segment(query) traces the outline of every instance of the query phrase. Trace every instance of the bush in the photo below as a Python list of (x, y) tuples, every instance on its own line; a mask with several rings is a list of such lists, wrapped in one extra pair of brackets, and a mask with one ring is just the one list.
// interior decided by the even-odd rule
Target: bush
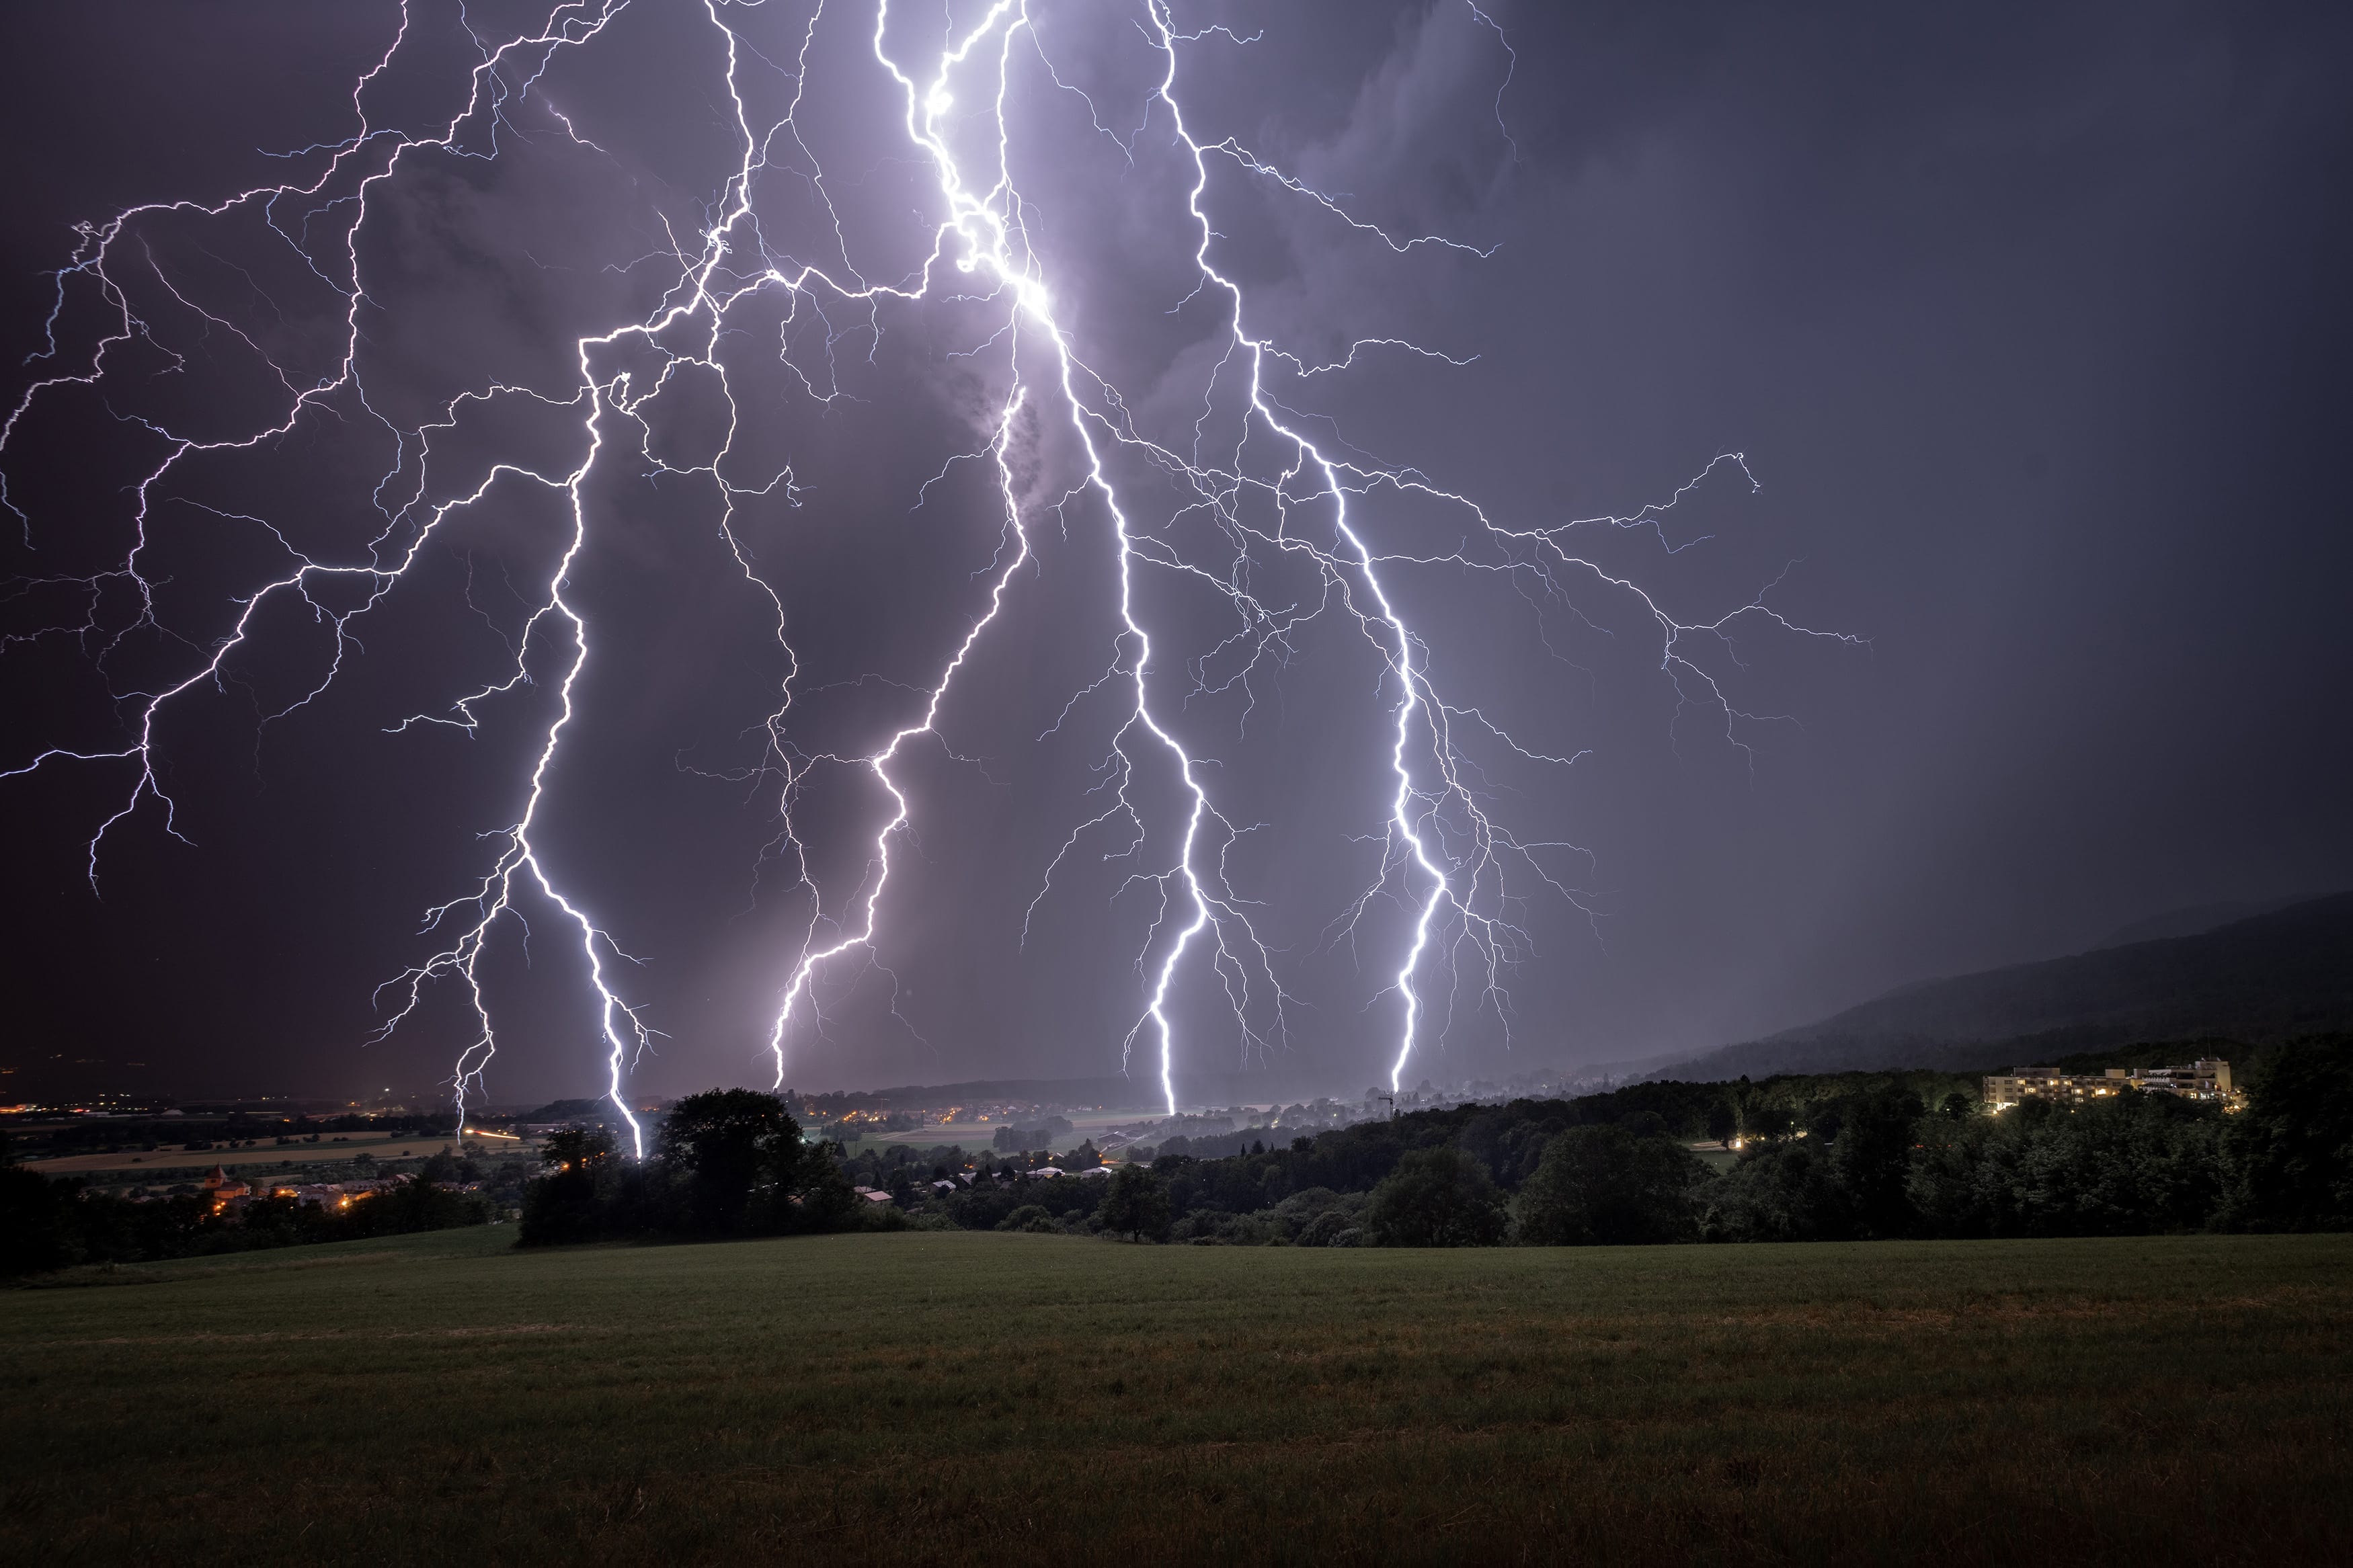
[(1307, 1225), (1296, 1237), (1296, 1244), (1302, 1247), (1326, 1247), (1348, 1245), (1338, 1239), (1345, 1235), (1354, 1237), (1357, 1233), (1357, 1228), (1350, 1215), (1338, 1209), (1326, 1209)]
[(1329, 1245), (1329, 1237), (1338, 1230), (1357, 1224), (1367, 1198), (1363, 1194), (1343, 1194), (1324, 1186), (1312, 1186), (1284, 1198), (1266, 1214), (1278, 1237), (1302, 1246)]

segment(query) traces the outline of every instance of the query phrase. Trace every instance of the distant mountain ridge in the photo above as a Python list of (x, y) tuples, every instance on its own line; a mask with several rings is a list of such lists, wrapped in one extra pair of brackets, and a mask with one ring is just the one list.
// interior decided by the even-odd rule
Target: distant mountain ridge
[(2134, 921), (2111, 932), (2084, 951), (2090, 952), (2154, 941), (2197, 935), (2229, 924), (2315, 900), (2316, 896), (2308, 892), (2260, 900), (2236, 900), (2178, 909)]
[[(2021, 1064), (2136, 1042), (2200, 1037), (2261, 1042), (2310, 1031), (2353, 1028), (2353, 891), (2305, 900), (2190, 934), (2105, 946), (2066, 957), (1908, 984), (1820, 1021), (1662, 1067), (1651, 1077), (1715, 1079), (1907, 1067), (1961, 1068)], [(2200, 911), (2180, 911), (2159, 921), (2180, 921)]]

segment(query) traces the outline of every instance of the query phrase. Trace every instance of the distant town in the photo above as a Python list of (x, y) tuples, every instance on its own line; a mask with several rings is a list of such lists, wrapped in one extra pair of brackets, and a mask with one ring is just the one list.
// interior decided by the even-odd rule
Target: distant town
[[(463, 1128), (445, 1104), (418, 1094), (342, 1102), (280, 1097), (169, 1101), (121, 1094), (101, 1094), (66, 1100), (0, 1105), (0, 1127), (16, 1141), (16, 1157), (50, 1174), (85, 1176), (132, 1197), (196, 1193), (235, 1200), (266, 1193), (334, 1205), (380, 1190), (401, 1174), (401, 1163), (444, 1153), (480, 1163), (533, 1153), (548, 1134), (578, 1126), (622, 1127), (623, 1118), (608, 1100), (581, 1097), (526, 1107), (492, 1105), (468, 1112)], [(1374, 1087), (1357, 1098), (1204, 1106), (1171, 1116), (1134, 1105), (1044, 1092), (976, 1096), (963, 1085), (873, 1091), (786, 1092), (782, 1099), (807, 1139), (864, 1147), (964, 1145), (976, 1156), (1038, 1152), (1085, 1144), (1103, 1156), (1149, 1159), (1162, 1151), (1207, 1156), (1235, 1152), (1253, 1140), (1304, 1136), (1420, 1110), (1570, 1096), (1615, 1087), (1611, 1077), (1564, 1072), (1441, 1083), (1428, 1079), (1402, 1093)], [(343, 1180), (298, 1179), (349, 1164), (383, 1172)], [(649, 1097), (629, 1106), (638, 1119), (662, 1116), (674, 1101)]]
[[(583, 1126), (620, 1133), (624, 1121), (609, 1100), (579, 1097), (526, 1108), (487, 1106), (464, 1121), (421, 1098), (338, 1102), (274, 1099), (156, 1103), (100, 1095), (73, 1103), (0, 1105), (0, 1124), (26, 1166), (136, 1202), (195, 1197), (210, 1215), (231, 1220), (261, 1198), (340, 1214), (413, 1183), (482, 1200), (493, 1215), (515, 1215), (549, 1136)], [(1196, 1108), (1172, 1115), (1046, 1091), (1017, 1095), (958, 1086), (870, 1091), (787, 1092), (780, 1098), (809, 1142), (833, 1142), (879, 1173), (876, 1158), (921, 1154), (936, 1167), (927, 1185), (896, 1174), (891, 1186), (858, 1184), (858, 1198), (877, 1205), (1007, 1181), (1103, 1176), (1118, 1163), (1149, 1163), (1162, 1155), (1222, 1158), (1410, 1112), (1606, 1093), (1624, 1085), (1605, 1075), (1530, 1073), (1506, 1080), (1424, 1081), (1398, 1094), (1374, 1086), (1357, 1097)], [(2158, 1094), (2237, 1110), (2246, 1103), (2227, 1060), (2204, 1057), (2184, 1064), (2076, 1071), (2034, 1066), (1982, 1077), (1981, 1097), (1967, 1110), (1997, 1117), (2024, 1103), (2074, 1107), (2128, 1094)], [(1772, 1131), (1732, 1126), (1692, 1147), (1740, 1152)], [(640, 1120), (663, 1116), (674, 1102), (648, 1099), (630, 1107)]]

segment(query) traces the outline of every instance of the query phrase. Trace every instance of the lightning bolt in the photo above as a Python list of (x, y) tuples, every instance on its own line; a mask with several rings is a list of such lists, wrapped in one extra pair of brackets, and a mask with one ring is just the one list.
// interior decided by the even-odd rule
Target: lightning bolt
[[(1729, 745), (1762, 716), (1738, 708), (1703, 657), (1754, 624), (1802, 637), (1858, 640), (1792, 623), (1757, 595), (1714, 618), (1685, 620), (1578, 546), (1591, 531), (1654, 532), (1687, 490), (1723, 468), (1756, 483), (1742, 455), (1724, 453), (1668, 501), (1624, 515), (1514, 525), (1419, 469), (1366, 455), (1285, 405), (1277, 377), (1304, 384), (1390, 353), (1460, 368), (1474, 361), (1377, 331), (1331, 360), (1281, 342), (1238, 278), (1217, 263), (1219, 178), (1241, 181), (1378, 254), (1493, 254), (1454, 237), (1396, 232), (1235, 138), (1195, 131), (1178, 81), (1189, 51), (1257, 44), (1221, 25), (1182, 30), (1166, 0), (1130, 0), (1122, 14), (1155, 66), (1128, 112), (1108, 116), (1058, 41), (1099, 14), (1031, 0), (955, 6), (943, 18), (819, 0), (782, 26), (783, 0), (678, 0), (662, 14), (709, 31), (734, 162), (702, 220), (640, 260), (666, 279), (651, 310), (574, 341), (569, 385), (479, 384), (406, 426), (366, 384), (372, 299), (361, 244), (408, 171), (428, 157), (491, 163), (534, 137), (611, 157), (549, 93), (554, 61), (604, 47), (634, 0), (568, 0), (510, 38), (484, 38), (458, 13), (475, 55), (456, 114), (422, 131), (375, 123), (377, 83), (417, 48), (419, 0), (398, 0), (387, 47), (353, 86), (351, 135), (285, 155), (315, 173), (214, 201), (139, 205), (78, 231), (26, 387), (0, 423), (0, 500), (34, 548), (37, 521), (9, 490), (9, 465), (38, 408), (153, 374), (190, 374), (175, 333), (222, 331), (262, 367), (283, 398), (259, 428), (212, 433), (198, 416), (115, 415), (161, 448), (134, 488), (130, 544), (119, 564), (93, 575), (26, 578), (19, 588), (75, 607), (0, 646), (69, 638), (110, 681), (135, 642), (173, 637), (196, 654), (167, 681), (115, 693), (131, 721), (121, 743), (50, 745), (0, 771), (0, 780), (71, 765), (127, 764), (132, 781), (87, 845), (92, 889), (109, 836), (143, 808), (181, 835), (158, 722), (190, 693), (226, 686), (235, 659), (261, 655), (267, 611), (297, 606), (332, 638), (323, 668), (273, 720), (327, 697), (363, 621), (410, 578), (424, 552), (507, 496), (533, 489), (560, 499), (565, 532), (501, 676), (396, 728), (449, 726), (471, 737), (526, 688), (552, 694), (510, 822), (490, 834), (487, 868), (422, 922), (439, 948), (385, 983), (383, 1038), (413, 1016), (436, 984), (459, 986), (475, 1020), (449, 1081), (461, 1119), (499, 1050), (482, 958), (532, 896), (555, 910), (577, 942), (589, 982), (609, 1099), (644, 1150), (624, 1083), (660, 1035), (617, 979), (632, 959), (565, 884), (539, 835), (546, 794), (592, 654), (592, 626), (572, 593), (575, 566), (599, 526), (589, 481), (617, 461), (710, 487), (721, 536), (748, 587), (770, 607), (785, 670), (752, 779), (776, 789), (776, 852), (794, 864), (809, 914), (782, 982), (765, 1045), (780, 1088), (799, 1033), (821, 1026), (820, 981), (855, 958), (875, 965), (894, 865), (919, 812), (902, 767), (920, 746), (958, 755), (944, 732), (960, 679), (1037, 560), (1037, 527), (1100, 518), (1115, 558), (1115, 634), (1098, 679), (1071, 694), (1056, 724), (1102, 724), (1097, 795), (1039, 875), (1033, 915), (1074, 855), (1131, 860), (1167, 836), (1174, 853), (1127, 876), (1154, 909), (1135, 964), (1143, 993), (1121, 1055), (1146, 1054), (1170, 1112), (1176, 1110), (1177, 992), (1196, 975), (1220, 989), (1246, 1051), (1279, 1047), (1298, 1004), (1232, 865), (1255, 824), (1219, 805), (1213, 759), (1187, 739), (1186, 703), (1258, 688), (1319, 620), (1352, 628), (1372, 658), (1384, 816), (1357, 837), (1371, 848), (1364, 888), (1329, 929), (1352, 943), (1375, 909), (1394, 904), (1408, 931), (1374, 1003), (1394, 998), (1397, 1033), (1384, 1058), (1393, 1089), (1430, 1034), (1435, 985), (1472, 975), (1477, 1005), (1510, 1025), (1509, 973), (1529, 944), (1513, 912), (1538, 889), (1592, 914), (1565, 871), (1584, 851), (1498, 820), (1476, 748), (1563, 770), (1580, 760), (1524, 745), (1479, 702), (1452, 694), (1398, 585), (1418, 574), (1488, 578), (1572, 612), (1588, 593), (1627, 600), (1656, 628), (1658, 666), (1683, 707), (1713, 714)], [(741, 502), (801, 494), (789, 465), (751, 472), (733, 371), (753, 302), (782, 300), (776, 360), (818, 405), (845, 397), (839, 351), (862, 341), (871, 363), (891, 311), (950, 301), (984, 310), (989, 330), (958, 351), (1001, 382), (968, 459), (993, 465), (1002, 521), (985, 600), (911, 711), (868, 753), (806, 752), (794, 742), (799, 671), (785, 604), (737, 531)], [(1217, 348), (1191, 427), (1154, 432), (1080, 342), (1032, 224), (1016, 121), (1035, 93), (1074, 97), (1130, 170), (1165, 155), (1183, 173), (1155, 215), (1191, 258), (1192, 284), (1167, 314), (1204, 323)], [(821, 39), (859, 35), (897, 102), (906, 156), (930, 174), (930, 252), (911, 275), (876, 282), (802, 122)], [(329, 425), (381, 430), (394, 455), (373, 490), (381, 526), (341, 554), (298, 543), (289, 528), (182, 493), (191, 469), (217, 457), (267, 458), (298, 435)], [(171, 273), (148, 237), (164, 226), (259, 224), (342, 304), (339, 348), (311, 372), (280, 362), (266, 331)], [(248, 587), (209, 647), (165, 624), (149, 560), (151, 522), (160, 506), (187, 507), (268, 537), (284, 563)], [(818, 769), (862, 772), (883, 806), (856, 888), (834, 901), (812, 871), (795, 815)], [(507, 458), (443, 500), (441, 442), (469, 416), (511, 407), (576, 420), (577, 446), (563, 463)], [(707, 462), (658, 457), (653, 419), (670, 390), (698, 376), (720, 389), (726, 429)], [(1155, 580), (1206, 593), (1231, 619), (1226, 637), (1193, 658), (1146, 606)], [(1364, 517), (1376, 497), (1447, 515), (1448, 547), (1386, 544)], [(784, 248), (760, 196), (776, 181), (807, 194), (813, 260)], [(1496, 20), (1466, 0), (1461, 21), (1493, 34), (1495, 129), (1517, 160), (1503, 106), (1518, 58)], [(1286, 602), (1261, 587), (1278, 566), (1314, 585)], [(787, 100), (762, 110), (749, 72), (789, 80)], [(1146, 782), (1175, 786), (1173, 819), (1146, 804)], [(1070, 453), (1060, 489), (1037, 477)]]

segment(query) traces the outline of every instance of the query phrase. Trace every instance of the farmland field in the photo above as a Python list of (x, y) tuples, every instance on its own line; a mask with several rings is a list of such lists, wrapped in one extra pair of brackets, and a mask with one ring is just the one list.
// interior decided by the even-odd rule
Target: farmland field
[[(459, 1142), (453, 1136), (357, 1134), (280, 1144), (266, 1136), (251, 1148), (214, 1147), (196, 1151), (167, 1143), (155, 1150), (121, 1150), (25, 1161), (26, 1167), (51, 1176), (121, 1173), (143, 1178), (177, 1179), (185, 1172), (202, 1173), (217, 1164), (233, 1173), (252, 1173), (255, 1167), (345, 1162), (364, 1153), (378, 1160), (427, 1157)], [(524, 1141), (498, 1139), (488, 1146), (499, 1152), (526, 1148)]]
[[(885, 1132), (871, 1127), (861, 1132), (862, 1142), (871, 1145), (905, 1144), (923, 1148), (956, 1144), (974, 1151), (989, 1151), (996, 1134), (1006, 1126), (1022, 1127), (1024, 1120), (1017, 1116), (988, 1121), (936, 1123), (911, 1130)], [(1099, 1135), (1114, 1127), (1157, 1120), (1166, 1114), (1165, 1106), (1060, 1112), (1074, 1129), (1068, 1136), (1057, 1135), (1053, 1141), (1057, 1148)]]
[(831, 1562), (1092, 1562), (2314, 1563), (2353, 1558), (2353, 1237), (2310, 1237), (1437, 1252), (1129, 1247), (1066, 1237), (913, 1233), (513, 1253), (501, 1226), (83, 1275), (97, 1285), (0, 1292), (0, 1367), (12, 1415), (0, 1436), (0, 1558), (9, 1562), (622, 1563), (813, 1557)]

